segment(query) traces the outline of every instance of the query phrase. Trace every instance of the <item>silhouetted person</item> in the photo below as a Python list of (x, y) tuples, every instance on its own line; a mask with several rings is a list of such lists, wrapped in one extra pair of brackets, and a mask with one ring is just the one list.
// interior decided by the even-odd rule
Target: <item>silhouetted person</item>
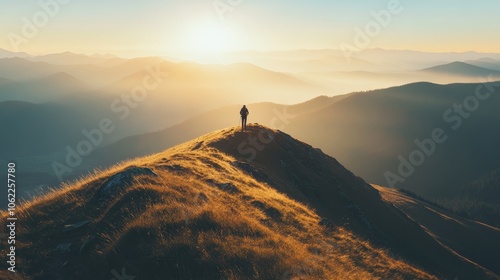
[(246, 129), (247, 117), (249, 114), (249, 112), (245, 105), (244, 104), (240, 111), (240, 113), (242, 121), (242, 130)]

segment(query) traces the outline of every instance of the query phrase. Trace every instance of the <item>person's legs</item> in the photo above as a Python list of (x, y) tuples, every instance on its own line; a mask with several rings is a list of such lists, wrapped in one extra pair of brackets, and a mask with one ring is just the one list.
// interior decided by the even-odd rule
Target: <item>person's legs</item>
[(247, 122), (247, 117), (245, 117), (244, 120), (244, 127), (246, 130)]

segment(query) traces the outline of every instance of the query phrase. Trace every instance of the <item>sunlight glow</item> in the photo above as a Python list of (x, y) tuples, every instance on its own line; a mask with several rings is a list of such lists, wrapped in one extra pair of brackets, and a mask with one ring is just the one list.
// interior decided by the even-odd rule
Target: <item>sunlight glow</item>
[(224, 25), (211, 23), (212, 24), (204, 24), (193, 28), (189, 35), (189, 41), (188, 51), (199, 53), (211, 54), (224, 52), (232, 49), (233, 39), (232, 35), (228, 27)]

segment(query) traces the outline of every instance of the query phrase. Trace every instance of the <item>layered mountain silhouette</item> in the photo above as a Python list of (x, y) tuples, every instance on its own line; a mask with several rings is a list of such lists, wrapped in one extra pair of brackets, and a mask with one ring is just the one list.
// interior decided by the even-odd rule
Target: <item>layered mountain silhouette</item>
[[(385, 185), (390, 184), (385, 176), (386, 172), (399, 173), (398, 168), (405, 157), (409, 159), (410, 154), (419, 148), (415, 141), (428, 139), (436, 128), (444, 131), (448, 137), (444, 144), (436, 146), (433, 152), (425, 158), (425, 162), (417, 166), (410, 176), (405, 177), (403, 182), (398, 182), (396, 186), (405, 188), (425, 196), (437, 196), (451, 194), (461, 185), (466, 184), (498, 168), (497, 155), (497, 144), (500, 139), (500, 134), (496, 125), (500, 121), (500, 117), (495, 110), (500, 104), (498, 83), (484, 84), (461, 84), (439, 85), (428, 83), (416, 83), (398, 87), (356, 94), (321, 109), (295, 118), (286, 129), (302, 140), (322, 148), (329, 154), (335, 154), (341, 162), (368, 181)], [(464, 101), (475, 97), (477, 89), (491, 91), (487, 100), (478, 103), (474, 110), (466, 111), (464, 116), (457, 117), (457, 106), (464, 106)]]
[(32, 57), (28, 57), (29, 60), (36, 61), (40, 61), (47, 62), (52, 64), (61, 65), (76, 65), (81, 64), (79, 65), (92, 64), (100, 64), (105, 63), (113, 59), (117, 59), (118, 57), (114, 55), (106, 54), (98, 54), (90, 55), (79, 54), (67, 51), (68, 52), (48, 54), (39, 56)]
[[(23, 101), (37, 104), (51, 102), (79, 111), (92, 112), (86, 119), (96, 116), (107, 117), (126, 118), (126, 123), (111, 135), (113, 141), (127, 136), (159, 130), (178, 123), (203, 112), (232, 104), (256, 102), (267, 100), (277, 102), (285, 99), (294, 104), (320, 95), (332, 95), (332, 90), (284, 73), (275, 72), (249, 64), (241, 63), (226, 65), (203, 65), (195, 63), (174, 63), (158, 57), (146, 57), (129, 59), (109, 58), (103, 62), (92, 57), (87, 58), (96, 64), (52, 64), (53, 60), (43, 56), (29, 59), (17, 57), (0, 59), (0, 77), (7, 79), (0, 83), (1, 101)], [(140, 98), (133, 96), (132, 90), (143, 86), (145, 80), (150, 84)], [(50, 56), (63, 60), (66, 55), (59, 54)]]
[(4, 80), (0, 81), (0, 91), (2, 94), (0, 97), (0, 102), (5, 101), (23, 101), (33, 103), (43, 103), (60, 101), (66, 99), (71, 99), (75, 94), (89, 91), (89, 86), (85, 85), (83, 82), (64, 72), (60, 72), (38, 79), (19, 82), (20, 81)]
[(36, 104), (19, 101), (6, 101), (0, 103), (0, 129), (10, 132), (4, 134), (0, 140), (0, 151), (4, 158), (19, 158), (31, 156), (42, 156), (53, 153), (59, 150), (61, 146), (65, 146), (72, 142), (77, 141), (82, 137), (80, 131), (75, 129), (75, 127), (87, 126), (89, 123), (83, 115), (69, 108), (54, 103)]
[(427, 68), (421, 71), (439, 74), (458, 75), (467, 77), (471, 77), (486, 78), (492, 76), (496, 78), (500, 76), (500, 71), (495, 70), (477, 66), (463, 62), (456, 61), (448, 64), (435, 66), (433, 67)]
[(465, 61), (466, 63), (480, 67), (498, 71), (500, 71), (500, 61), (499, 59), (495, 59), (486, 57), (484, 58), (483, 58), (475, 60), (471, 60)]
[[(20, 270), (16, 280), (34, 277), (50, 279), (106, 279), (126, 274), (139, 279), (220, 279), (423, 279), (500, 279), (485, 267), (495, 267), (495, 261), (487, 261), (488, 255), (476, 259), (443, 243), (433, 233), (435, 228), (426, 229), (393, 201), (387, 202), (384, 195), (345, 168), (334, 158), (280, 131), (257, 125), (250, 125), (246, 132), (234, 127), (214, 132), (156, 154), (121, 163), (105, 171), (100, 171), (51, 193), (26, 203), (18, 210), (19, 224), (17, 239), (31, 241), (18, 244), (17, 254)], [(498, 240), (499, 231), (468, 221), (464, 228), (470, 227)]]
[(0, 49), (0, 58), (20, 57), (30, 57), (30, 55), (24, 52), (15, 52), (11, 51), (1, 48)]

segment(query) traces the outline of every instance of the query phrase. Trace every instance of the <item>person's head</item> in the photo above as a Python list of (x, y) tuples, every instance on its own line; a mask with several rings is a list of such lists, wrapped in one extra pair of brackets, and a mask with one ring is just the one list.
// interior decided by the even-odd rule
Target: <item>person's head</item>
[(243, 105), (244, 109), (246, 106), (247, 105)]

